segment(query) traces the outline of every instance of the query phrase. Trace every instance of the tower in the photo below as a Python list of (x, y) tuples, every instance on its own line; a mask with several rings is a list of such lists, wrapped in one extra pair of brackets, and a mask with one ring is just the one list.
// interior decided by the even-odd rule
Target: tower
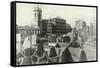
[(40, 22), (42, 14), (42, 11), (38, 4), (36, 4), (34, 8), (34, 21), (36, 26), (40, 26)]

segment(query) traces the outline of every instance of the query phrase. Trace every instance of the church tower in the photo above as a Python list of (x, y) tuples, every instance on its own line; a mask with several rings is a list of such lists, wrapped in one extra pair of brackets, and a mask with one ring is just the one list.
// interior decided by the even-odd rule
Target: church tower
[(40, 26), (40, 22), (42, 15), (42, 11), (38, 4), (36, 4), (34, 8), (34, 21), (36, 26)]

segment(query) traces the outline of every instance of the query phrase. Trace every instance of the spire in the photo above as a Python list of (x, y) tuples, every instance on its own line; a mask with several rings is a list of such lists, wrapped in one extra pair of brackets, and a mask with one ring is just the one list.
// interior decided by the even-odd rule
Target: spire
[(34, 11), (33, 9), (34, 15), (34, 22), (37, 27), (38, 25), (39, 27), (41, 18), (42, 14), (42, 11), (39, 4), (35, 4), (34, 7)]

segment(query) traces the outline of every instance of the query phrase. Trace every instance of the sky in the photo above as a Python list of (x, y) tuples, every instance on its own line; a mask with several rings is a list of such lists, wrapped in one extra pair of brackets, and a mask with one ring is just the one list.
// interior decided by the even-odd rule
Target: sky
[[(83, 7), (71, 6), (67, 6), (55, 5), (51, 5), (39, 4), (39, 7), (42, 8), (42, 19), (47, 19), (57, 17), (57, 16), (62, 18), (66, 20), (66, 23), (68, 23), (73, 27), (74, 27), (75, 21), (80, 19), (86, 21), (87, 25), (88, 25), (92, 22), (93, 22), (95, 23), (96, 19), (96, 8), (92, 7)], [(26, 25), (30, 25), (34, 23), (34, 14), (33, 9), (34, 11), (34, 6), (36, 6), (36, 4), (21, 3), (17, 3), (17, 7), (16, 11), (18, 12), (16, 12), (17, 18), (16, 16), (17, 25), (22, 26)]]

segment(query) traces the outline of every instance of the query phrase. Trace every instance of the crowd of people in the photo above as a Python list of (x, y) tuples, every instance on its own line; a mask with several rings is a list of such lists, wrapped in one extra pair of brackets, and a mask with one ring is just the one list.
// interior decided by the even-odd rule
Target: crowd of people
[[(69, 42), (71, 44), (65, 44), (67, 45), (63, 51), (61, 51), (61, 44), (60, 46), (58, 42), (56, 45), (57, 46), (53, 46), (49, 48), (51, 49), (49, 51), (45, 51), (44, 46), (45, 45), (41, 42), (39, 42), (39, 45), (38, 43), (37, 48), (32, 48), (32, 47), (24, 49), (23, 51), (17, 53), (16, 56), (16, 64), (19, 65), (32, 65), (41, 64), (45, 64), (60, 63), (65, 63), (74, 62), (74, 60), (70, 51), (69, 48), (72, 44), (69, 40)], [(87, 57), (85, 52), (83, 49), (80, 54), (80, 58), (79, 61), (87, 61)], [(74, 41), (73, 45), (78, 45), (76, 44), (75, 43), (75, 42)], [(58, 50), (59, 51), (56, 50), (57, 48)]]

